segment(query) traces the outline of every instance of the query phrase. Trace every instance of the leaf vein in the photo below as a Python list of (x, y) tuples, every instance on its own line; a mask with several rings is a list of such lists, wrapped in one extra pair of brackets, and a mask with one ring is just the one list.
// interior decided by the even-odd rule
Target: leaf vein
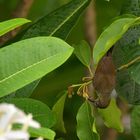
[(28, 69), (29, 69), (37, 65), (42, 63), (51, 58), (55, 56), (60, 55), (60, 53), (57, 54), (52, 56), (51, 56), (47, 58), (43, 59), (40, 61), (38, 61), (38, 62), (31, 65), (27, 67), (22, 69), (23, 70), (18, 71), (11, 75), (5, 78), (0, 81), (0, 84), (13, 77), (21, 73), (22, 73)]
[(51, 36), (57, 32), (70, 18), (82, 7), (84, 6), (87, 1), (86, 1), (80, 6), (78, 7), (80, 8), (78, 8), (69, 16), (56, 28), (54, 30), (50, 35)]

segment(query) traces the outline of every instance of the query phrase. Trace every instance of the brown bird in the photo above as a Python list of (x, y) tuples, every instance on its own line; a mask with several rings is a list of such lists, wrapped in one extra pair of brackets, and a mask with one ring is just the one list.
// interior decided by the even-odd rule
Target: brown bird
[(97, 67), (93, 80), (93, 85), (94, 87), (98, 97), (94, 102), (95, 105), (100, 108), (105, 108), (109, 105), (111, 97), (111, 93), (115, 86), (115, 68), (113, 63), (112, 58), (111, 56), (105, 56), (100, 62), (98, 66)]

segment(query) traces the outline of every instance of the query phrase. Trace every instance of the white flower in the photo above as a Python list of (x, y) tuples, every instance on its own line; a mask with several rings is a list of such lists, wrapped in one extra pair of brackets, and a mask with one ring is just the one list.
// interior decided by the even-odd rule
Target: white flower
[[(10, 104), (2, 103), (4, 104), (0, 104), (0, 140), (29, 140), (29, 136), (30, 137), (27, 130), (28, 130), (29, 127), (38, 128), (40, 128), (40, 124), (32, 119), (32, 115), (31, 114), (27, 115), (22, 111), (14, 106), (15, 105)], [(22, 124), (22, 128), (19, 130), (12, 130), (12, 125), (14, 124), (17, 123)], [(37, 139), (40, 140), (42, 140), (42, 138)]]
[(10, 131), (5, 132), (4, 134), (0, 135), (0, 140), (29, 140), (29, 136), (30, 137), (28, 133), (26, 132), (17, 130), (15, 131), (10, 130)]
[(44, 138), (40, 137), (35, 140), (44, 140), (42, 139)]

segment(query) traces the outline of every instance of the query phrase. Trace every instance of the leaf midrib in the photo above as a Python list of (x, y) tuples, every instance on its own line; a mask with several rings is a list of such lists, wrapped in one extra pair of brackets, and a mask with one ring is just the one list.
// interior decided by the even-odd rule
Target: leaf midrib
[(60, 55), (63, 53), (58, 53), (55, 55), (51, 56), (44, 59), (42, 59), (42, 60), (32, 64), (33, 65), (27, 66), (29, 67), (23, 68), (23, 69), (18, 71), (13, 74), (12, 74), (9, 76), (5, 78), (0, 81), (0, 84), (13, 77), (21, 73), (22, 73), (28, 69), (29, 69), (44, 62), (47, 60), (52, 58), (53, 57), (58, 56), (56, 55)]
[(72, 11), (72, 14), (65, 19), (58, 27), (53, 30), (55, 31), (51, 31), (53, 32), (49, 35), (51, 36), (57, 32), (70, 18), (82, 7), (86, 4), (84, 3), (87, 3), (87, 0), (84, 2), (83, 1), (83, 5), (82, 3), (76, 10), (75, 9), (73, 13)]

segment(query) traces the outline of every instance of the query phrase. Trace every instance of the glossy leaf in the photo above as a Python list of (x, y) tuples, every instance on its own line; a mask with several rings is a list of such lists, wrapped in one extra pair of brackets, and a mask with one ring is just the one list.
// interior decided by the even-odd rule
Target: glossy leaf
[(86, 102), (84, 103), (83, 103), (81, 107), (79, 109), (76, 117), (77, 123), (77, 135), (80, 140), (97, 140), (99, 139), (98, 135), (95, 131), (95, 129), (93, 132), (93, 127), (94, 119), (92, 115), (90, 105)]
[(31, 136), (34, 137), (42, 137), (48, 140), (54, 140), (55, 136), (56, 135), (54, 131), (48, 128), (41, 128), (37, 129), (33, 128), (29, 128), (28, 130)]
[(107, 28), (105, 30), (100, 36), (97, 41), (94, 47), (93, 52), (93, 58), (95, 67), (97, 67), (98, 64), (101, 59), (107, 52), (126, 32), (130, 27), (137, 23), (137, 25), (140, 21), (140, 20), (139, 16), (138, 18), (130, 17), (132, 18), (127, 17), (125, 18), (121, 18), (116, 20)]
[(98, 111), (101, 117), (103, 118), (104, 122), (105, 125), (110, 128), (113, 128), (120, 132), (123, 132), (123, 126), (121, 122), (121, 112), (119, 108), (117, 107), (115, 99), (112, 99), (109, 106), (107, 108), (103, 109), (98, 109)]
[[(92, 0), (72, 0), (72, 1), (56, 10), (45, 16), (40, 19), (32, 25), (22, 34), (22, 38), (20, 39), (24, 39), (39, 36), (55, 36), (60, 38), (66, 40), (66, 39), (73, 27), (76, 23), (78, 19), (90, 2)], [(17, 94), (19, 95), (22, 91), (22, 95), (26, 89), (26, 95), (31, 95), (31, 94), (34, 90), (40, 81), (41, 80), (38, 80), (34, 82), (34, 83), (27, 86), (17, 91), (16, 92), (16, 96)]]
[(1, 22), (0, 23), (0, 36), (1, 36), (10, 31), (16, 28), (29, 22), (30, 22), (32, 21), (22, 18), (17, 18), (9, 20)]
[(100, 140), (100, 136), (98, 132), (97, 133), (96, 124), (96, 120), (94, 120), (93, 125), (93, 131), (96, 135), (96, 139), (94, 140)]
[(66, 130), (64, 124), (63, 118), (63, 114), (64, 106), (67, 94), (68, 93), (63, 93), (65, 94), (61, 97), (60, 98), (55, 104), (52, 109), (52, 112), (55, 114), (56, 118), (56, 124), (54, 125), (54, 129), (60, 131), (64, 133), (66, 133)]
[(36, 22), (27, 29), (22, 38), (22, 39), (34, 37), (39, 36), (54, 36), (58, 37), (62, 39), (66, 39), (68, 35), (72, 28), (75, 24), (80, 15), (88, 4), (89, 4), (90, 0), (74, 0), (56, 10), (49, 14), (43, 17)]
[(19, 108), (24, 111), (24, 112), (28, 114), (30, 113), (32, 114), (34, 119), (38, 121), (41, 125), (43, 127), (48, 127), (48, 128), (52, 127), (55, 123), (55, 117), (53, 113), (51, 111), (49, 107), (45, 104), (37, 100), (28, 98), (13, 98), (15, 99), (11, 99), (4, 102), (6, 102), (14, 104)]
[(139, 140), (140, 138), (140, 122), (139, 124), (140, 120), (139, 122), (140, 118), (140, 106), (135, 106), (133, 110), (132, 109), (131, 118), (131, 129), (133, 134), (137, 140)]
[(69, 58), (73, 51), (73, 48), (71, 47), (66, 43), (60, 39), (53, 37), (38, 37), (30, 39), (29, 39), (18, 42), (1, 49), (0, 50), (0, 91), (1, 89), (0, 97), (7, 95), (16, 90), (40, 78), (47, 74), (61, 65)]
[[(28, 131), (31, 137), (39, 137), (46, 138), (48, 140), (54, 140), (55, 135), (56, 135), (54, 131), (48, 128), (43, 127), (37, 128), (30, 127), (29, 126)], [(23, 125), (19, 124), (14, 124), (13, 127), (13, 129), (22, 129)]]
[(81, 62), (82, 63), (84, 63), (82, 64), (88, 67), (90, 66), (91, 54), (90, 46), (89, 46), (87, 42), (83, 40), (83, 42), (82, 40), (79, 44), (75, 45), (74, 46), (75, 50), (74, 48), (74, 52), (77, 57)]

